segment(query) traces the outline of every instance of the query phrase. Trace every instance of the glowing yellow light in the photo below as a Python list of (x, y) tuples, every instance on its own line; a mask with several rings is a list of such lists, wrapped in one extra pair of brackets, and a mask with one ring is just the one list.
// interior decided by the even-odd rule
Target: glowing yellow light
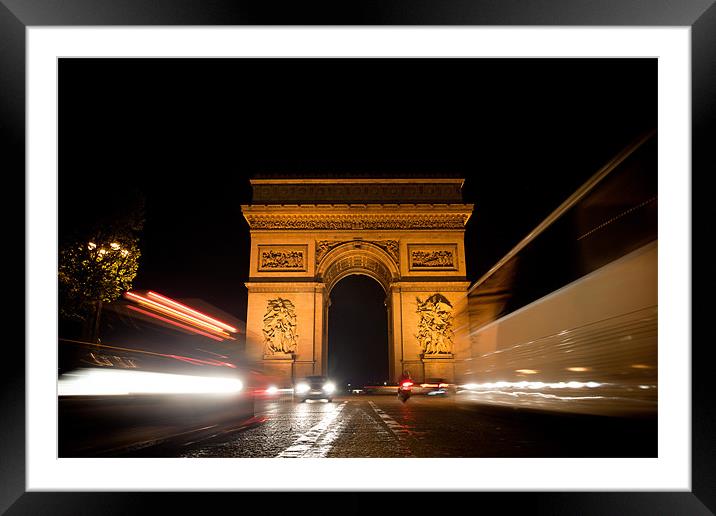
[(651, 369), (654, 367), (644, 364), (634, 364), (629, 367), (636, 369)]
[(116, 242), (112, 242), (110, 245), (110, 247), (114, 250), (118, 250), (120, 248), (120, 244)]
[(122, 250), (121, 253), (122, 256), (126, 257), (129, 253), (129, 251), (127, 250)]
[(520, 369), (516, 370), (517, 373), (528, 374), (536, 374), (540, 371), (537, 370), (527, 369)]
[(584, 372), (592, 370), (590, 369), (592, 368), (584, 367), (569, 367), (565, 369), (573, 372)]
[(88, 245), (88, 249), (90, 250), (94, 250), (96, 248), (96, 244), (93, 242), (89, 242)]
[(99, 250), (99, 254), (102, 255), (104, 255), (106, 252), (106, 250), (102, 248)]

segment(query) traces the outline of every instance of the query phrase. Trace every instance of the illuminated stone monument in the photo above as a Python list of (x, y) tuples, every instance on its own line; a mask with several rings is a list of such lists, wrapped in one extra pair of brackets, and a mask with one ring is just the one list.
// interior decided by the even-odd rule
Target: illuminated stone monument
[(474, 205), (462, 203), (462, 179), (252, 179), (253, 203), (241, 207), (250, 228), (251, 246), (247, 317), (247, 352), (255, 360), (263, 363), (266, 371), (283, 377), (287, 384), (294, 378), (325, 373), (327, 369), (329, 296), (332, 289), (342, 278), (354, 274), (366, 275), (377, 281), (385, 290), (388, 321), (388, 357), (390, 378), (395, 381), (406, 368), (416, 380), (438, 376), (453, 381), (455, 360), (469, 356), (466, 270), (465, 266), (464, 229)]

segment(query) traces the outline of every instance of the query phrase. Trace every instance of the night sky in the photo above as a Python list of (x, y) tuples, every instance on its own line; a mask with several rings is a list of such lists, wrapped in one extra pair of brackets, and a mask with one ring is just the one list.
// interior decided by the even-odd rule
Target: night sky
[[(141, 238), (142, 257), (134, 288), (156, 290), (175, 298), (200, 298), (244, 321), (245, 317), (250, 235), (239, 206), (251, 200), (248, 178), (255, 174), (348, 175), (432, 174), (465, 177), (464, 199), (477, 205), (466, 231), (468, 280), (477, 279), (612, 156), (645, 131), (657, 127), (657, 60), (545, 59), (210, 59), (178, 60), (61, 59), (59, 71), (59, 235), (62, 240), (76, 228), (127, 202), (135, 189), (146, 197), (146, 223)], [(358, 300), (350, 310), (339, 309), (336, 297), (330, 321), (331, 338), (345, 341), (361, 327), (351, 322), (383, 308), (380, 288), (349, 278), (336, 287), (336, 296), (347, 289)], [(354, 362), (363, 350), (344, 345), (331, 359), (333, 365)], [(367, 332), (361, 340), (378, 343), (371, 354), (386, 356), (386, 344)], [(355, 373), (367, 377), (380, 373), (383, 366)]]

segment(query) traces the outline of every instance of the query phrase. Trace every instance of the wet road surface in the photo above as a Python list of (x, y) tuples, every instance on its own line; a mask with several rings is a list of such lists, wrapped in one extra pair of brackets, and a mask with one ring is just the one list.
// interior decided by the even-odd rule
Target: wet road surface
[(202, 442), (172, 450), (167, 454), (184, 457), (280, 457), (291, 458), (372, 457), (376, 458), (413, 457), (655, 457), (657, 453), (657, 422), (655, 417), (634, 419), (550, 413), (466, 403), (454, 396), (446, 397), (413, 396), (404, 405), (395, 396), (355, 396), (337, 398), (331, 403), (323, 401), (294, 402), (289, 399), (257, 401), (256, 413), (264, 422), (213, 442)]

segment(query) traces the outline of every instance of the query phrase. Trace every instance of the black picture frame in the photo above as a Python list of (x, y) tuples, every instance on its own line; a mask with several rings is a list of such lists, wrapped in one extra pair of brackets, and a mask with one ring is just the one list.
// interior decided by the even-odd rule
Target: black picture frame
[[(716, 167), (716, 147), (711, 139), (716, 125), (716, 7), (713, 0), (461, 0), (383, 0), (379, 1), (343, 0), (339, 2), (268, 0), (63, 0), (0, 0), (0, 144), (5, 180), (16, 178), (21, 185), (15, 191), (25, 190), (25, 30), (32, 26), (188, 25), (472, 25), (581, 26), (682, 26), (691, 28), (692, 114), (692, 235), (709, 235), (699, 229), (714, 220), (714, 203), (700, 202), (708, 192), (703, 183)], [(710, 281), (692, 282), (692, 474), (691, 492), (475, 493), (469, 503), (485, 507), (497, 504), (503, 514), (524, 510), (540, 514), (713, 514), (716, 509), (716, 438), (716, 410), (711, 396), (709, 351), (715, 330), (704, 331), (706, 317), (695, 317), (709, 305), (693, 302), (710, 287)], [(245, 509), (252, 506), (276, 508), (276, 496), (267, 501), (266, 493), (212, 493), (210, 502), (206, 494), (178, 493), (133, 493), (25, 492), (25, 353), (22, 347), (9, 345), (5, 347), (0, 419), (0, 512), (10, 515), (29, 514), (135, 514), (155, 511), (152, 501), (166, 504), (161, 512), (206, 512), (207, 508)], [(365, 513), (377, 504), (365, 493), (348, 493), (340, 498), (340, 512)], [(705, 239), (692, 239), (692, 274), (706, 271), (703, 261), (706, 253), (695, 252)], [(294, 506), (315, 503), (306, 499), (307, 493), (290, 493), (285, 498)], [(412, 492), (407, 499), (390, 498), (402, 506), (419, 507)], [(382, 511), (391, 510), (390, 502), (380, 501)], [(327, 502), (325, 512), (336, 512)]]

